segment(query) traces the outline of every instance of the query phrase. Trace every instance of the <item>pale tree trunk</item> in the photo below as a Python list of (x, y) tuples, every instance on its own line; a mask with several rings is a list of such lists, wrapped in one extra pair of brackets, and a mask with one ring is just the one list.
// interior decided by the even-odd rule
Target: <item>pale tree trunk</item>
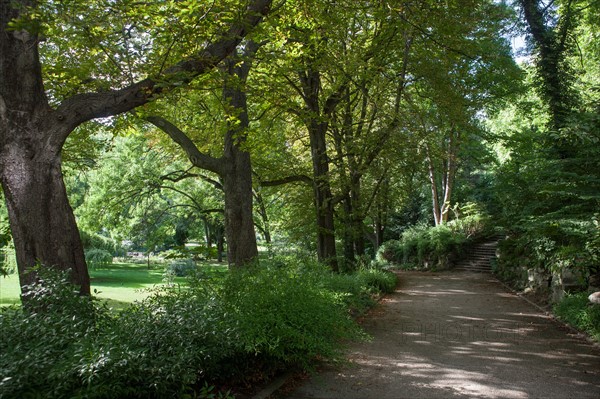
[(425, 144), (426, 156), (432, 196), (432, 203), (435, 225), (438, 226), (447, 223), (451, 202), (457, 166), (457, 152), (460, 135), (453, 128), (450, 132), (447, 146), (444, 151), (446, 159), (443, 165), (440, 178), (442, 186), (441, 189), (442, 201), (440, 204), (440, 190), (438, 187), (438, 181), (433, 158), (428, 144)]
[(430, 181), (430, 185), (432, 196), (432, 207), (434, 219), (435, 226), (439, 226), (442, 222), (440, 211), (439, 197), (437, 185), (434, 165), (428, 145), (426, 145), (426, 155), (428, 167), (428, 174)]
[(456, 164), (456, 149), (455, 144), (456, 142), (455, 133), (451, 130), (448, 146), (448, 157), (443, 177), (444, 181), (444, 199), (440, 211), (441, 224), (444, 224), (448, 222), (448, 217), (451, 201), (455, 178)]

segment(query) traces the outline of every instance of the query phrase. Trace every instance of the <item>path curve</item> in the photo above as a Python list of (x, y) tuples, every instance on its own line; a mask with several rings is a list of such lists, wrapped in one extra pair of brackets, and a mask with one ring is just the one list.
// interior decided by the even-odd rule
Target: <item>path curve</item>
[(328, 369), (314, 376), (289, 395), (289, 399), (321, 398), (360, 399), (435, 398), (600, 398), (600, 350), (581, 337), (575, 335), (530, 304), (507, 290), (493, 277), (487, 274), (463, 272), (422, 273), (402, 271), (399, 275), (401, 282), (396, 292), (386, 297), (365, 320), (364, 327), (373, 337), (373, 341), (354, 345), (350, 352), (350, 364), (340, 369)]

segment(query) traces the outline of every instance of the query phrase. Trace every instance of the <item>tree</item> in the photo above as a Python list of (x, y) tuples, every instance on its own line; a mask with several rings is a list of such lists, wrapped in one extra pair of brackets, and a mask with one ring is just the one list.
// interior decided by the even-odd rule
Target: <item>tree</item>
[(0, 2), (0, 126), (2, 149), (0, 153), (0, 176), (10, 219), (11, 230), (15, 244), (21, 287), (33, 282), (36, 276), (28, 271), (36, 263), (72, 270), (73, 281), (80, 286), (80, 293), (86, 295), (90, 293), (89, 277), (79, 234), (63, 181), (60, 154), (66, 139), (76, 127), (91, 119), (121, 114), (147, 103), (161, 94), (210, 70), (232, 52), (249, 30), (260, 22), (269, 10), (272, 0), (255, 0), (249, 3), (242, 17), (234, 21), (210, 39), (202, 38), (193, 54), (158, 73), (130, 84), (114, 88), (109, 81), (109, 90), (75, 94), (52, 100), (53, 106), (45, 91), (39, 49), (41, 38), (40, 21), (36, 19), (37, 2), (26, 0)]
[(148, 121), (168, 134), (187, 154), (193, 166), (213, 172), (221, 178), (225, 202), (225, 233), (227, 241), (228, 263), (232, 266), (240, 267), (253, 261), (258, 255), (252, 208), (253, 201), (252, 180), (252, 171), (249, 152), (244, 148), (249, 126), (247, 99), (245, 86), (251, 66), (251, 60), (260, 46), (251, 40), (245, 43), (243, 58), (235, 52), (225, 62), (225, 70), (222, 94), (226, 118), (228, 122), (224, 142), (223, 156), (218, 158), (202, 153), (190, 138), (180, 129), (165, 119), (156, 115), (145, 117)]

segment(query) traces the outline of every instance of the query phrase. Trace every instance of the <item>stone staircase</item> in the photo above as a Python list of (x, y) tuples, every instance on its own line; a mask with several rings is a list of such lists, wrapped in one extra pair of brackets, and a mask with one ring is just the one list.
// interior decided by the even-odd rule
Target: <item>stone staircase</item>
[(496, 256), (496, 250), (500, 237), (495, 237), (489, 241), (488, 241), (473, 245), (472, 247), (468, 249), (465, 255), (455, 263), (454, 270), (491, 273), (491, 262)]

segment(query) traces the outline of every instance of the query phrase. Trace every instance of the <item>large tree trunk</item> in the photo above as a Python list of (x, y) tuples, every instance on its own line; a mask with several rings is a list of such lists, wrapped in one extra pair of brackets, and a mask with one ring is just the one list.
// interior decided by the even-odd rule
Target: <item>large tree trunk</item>
[[(59, 153), (31, 149), (27, 144), (10, 143), (0, 155), (1, 177), (15, 247), (21, 287), (32, 284), (37, 276), (29, 271), (37, 263), (63, 270), (71, 270), (71, 280), (79, 286), (81, 294), (90, 294), (90, 282), (81, 241), (72, 210), (69, 204), (62, 177)], [(25, 298), (27, 293), (22, 292)]]
[[(227, 75), (225, 81), (223, 92), (224, 101), (229, 104), (236, 122), (230, 125), (225, 138), (223, 185), (225, 201), (225, 228), (227, 240), (229, 266), (239, 267), (251, 262), (257, 258), (258, 254), (255, 227), (254, 229), (253, 209), (252, 172), (250, 154), (242, 148), (246, 140), (249, 123), (246, 92), (243, 86), (246, 82), (251, 66), (249, 61), (240, 62), (239, 57), (231, 57), (226, 60)], [(258, 49), (258, 45), (251, 41), (246, 44), (246, 56), (252, 57)]]
[(250, 166), (250, 158), (249, 153), (237, 150), (230, 173), (223, 175), (223, 183), (225, 202), (225, 232), (227, 239), (228, 259), (230, 266), (240, 267), (256, 259), (258, 255), (256, 236), (254, 225), (252, 207), (252, 182)]
[(81, 294), (90, 294), (90, 284), (81, 241), (72, 210), (69, 204), (62, 176), (60, 152), (65, 138), (72, 128), (51, 110), (47, 102), (41, 77), (41, 69), (37, 47), (38, 37), (25, 31), (7, 30), (9, 21), (19, 17), (20, 10), (11, 8), (15, 4), (3, 0), (0, 4), (0, 176), (8, 212), (15, 247), (21, 287), (31, 284), (37, 277), (29, 271), (33, 265), (40, 264), (73, 271), (70, 279), (80, 287)]

